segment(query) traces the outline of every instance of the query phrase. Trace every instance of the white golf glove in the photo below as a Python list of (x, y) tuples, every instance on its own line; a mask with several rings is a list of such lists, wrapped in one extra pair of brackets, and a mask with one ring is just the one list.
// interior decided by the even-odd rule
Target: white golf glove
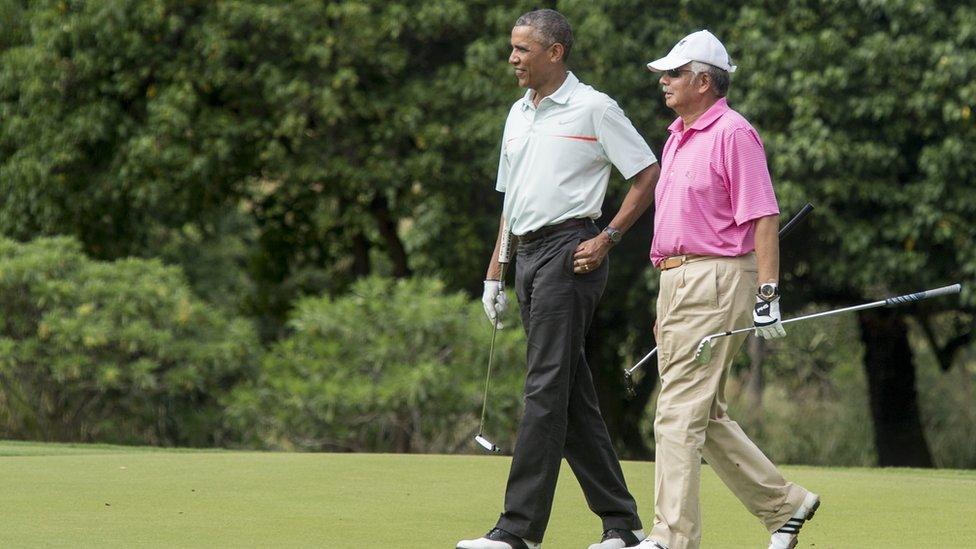
[(507, 299), (502, 282), (497, 280), (485, 280), (482, 300), (485, 312), (490, 322), (494, 323), (497, 328), (502, 328), (499, 318), (503, 314), (507, 307)]
[(768, 301), (757, 295), (753, 316), (757, 336), (761, 337), (768, 340), (783, 337), (787, 334), (781, 322), (781, 316), (778, 295)]

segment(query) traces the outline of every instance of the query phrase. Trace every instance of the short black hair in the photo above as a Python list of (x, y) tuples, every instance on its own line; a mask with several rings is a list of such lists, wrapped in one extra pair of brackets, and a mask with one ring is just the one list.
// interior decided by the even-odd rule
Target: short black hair
[(563, 45), (564, 49), (563, 61), (567, 61), (574, 42), (572, 29), (567, 19), (558, 11), (550, 9), (541, 9), (525, 13), (517, 19), (515, 26), (529, 26), (537, 30), (541, 36), (546, 47), (559, 43)]

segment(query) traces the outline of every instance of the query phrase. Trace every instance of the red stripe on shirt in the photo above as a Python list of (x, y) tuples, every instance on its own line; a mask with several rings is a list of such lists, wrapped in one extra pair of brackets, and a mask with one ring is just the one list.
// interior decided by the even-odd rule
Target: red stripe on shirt
[(596, 142), (598, 137), (592, 136), (585, 136), (563, 135), (557, 135), (554, 137), (559, 137), (563, 138)]

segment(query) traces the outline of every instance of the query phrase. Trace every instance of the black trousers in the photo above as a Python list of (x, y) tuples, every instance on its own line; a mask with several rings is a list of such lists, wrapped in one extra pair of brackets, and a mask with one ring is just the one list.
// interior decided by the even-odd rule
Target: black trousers
[(634, 499), (628, 490), (599, 408), (591, 374), (584, 355), (584, 341), (594, 312), (606, 285), (609, 267), (605, 260), (597, 270), (583, 274), (573, 274), (573, 253), (580, 242), (595, 237), (599, 231), (591, 221), (583, 226), (555, 232), (531, 241), (519, 243), (515, 285), (527, 338), (527, 374), (524, 391), (525, 409), (519, 426), (505, 499), (505, 508), (496, 526), (530, 541), (542, 541), (550, 515), (561, 459), (566, 458), (581, 486), (590, 509), (602, 518), (603, 528), (641, 529)]

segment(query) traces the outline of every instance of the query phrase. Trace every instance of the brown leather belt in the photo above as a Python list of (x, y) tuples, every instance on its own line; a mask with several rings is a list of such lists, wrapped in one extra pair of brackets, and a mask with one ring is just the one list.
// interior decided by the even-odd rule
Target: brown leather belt
[(709, 257), (709, 256), (689, 254), (684, 255), (668, 257), (657, 265), (657, 268), (662, 271), (672, 269), (680, 266), (692, 260)]
[(573, 218), (553, 225), (549, 225), (533, 231), (518, 236), (519, 242), (529, 242), (553, 233), (573, 228), (584, 226), (588, 222), (592, 221), (588, 218)]

